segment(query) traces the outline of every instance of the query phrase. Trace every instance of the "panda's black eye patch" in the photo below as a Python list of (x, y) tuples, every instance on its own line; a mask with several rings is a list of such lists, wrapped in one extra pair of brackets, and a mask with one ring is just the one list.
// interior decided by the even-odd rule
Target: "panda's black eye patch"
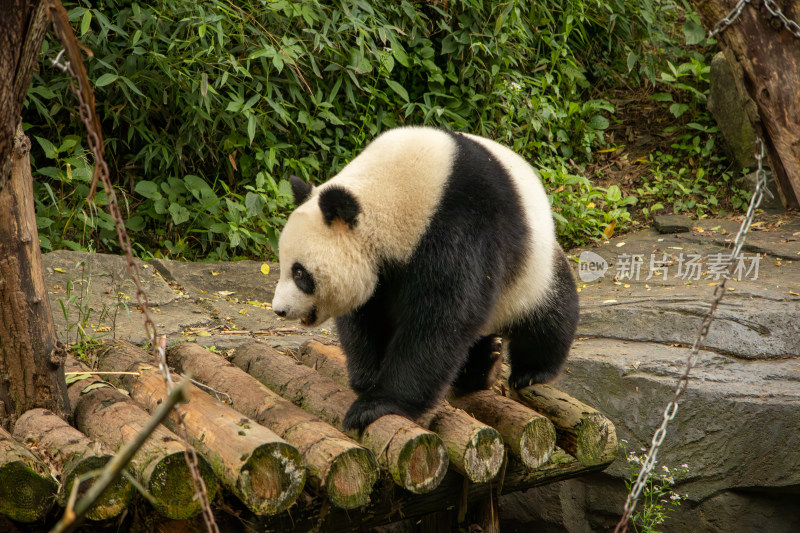
[(315, 290), (315, 282), (313, 277), (305, 268), (302, 264), (295, 262), (292, 266), (292, 277), (297, 287), (303, 292), (307, 294), (313, 294)]

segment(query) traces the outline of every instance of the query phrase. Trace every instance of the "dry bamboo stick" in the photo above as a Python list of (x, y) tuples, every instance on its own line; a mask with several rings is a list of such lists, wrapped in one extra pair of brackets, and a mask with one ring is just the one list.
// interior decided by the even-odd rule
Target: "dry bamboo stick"
[[(216, 475), (229, 490), (256, 514), (276, 514), (289, 508), (301, 493), (305, 480), (305, 469), (298, 451), (270, 430), (249, 419), (191, 385), (187, 390), (190, 400), (168, 416), (164, 423), (175, 432), (182, 419), (191, 443), (209, 462)], [(161, 374), (156, 368), (145, 362), (150, 356), (140, 348), (123, 340), (106, 344), (98, 354), (99, 367), (105, 371), (138, 371), (138, 376), (127, 374), (118, 376), (116, 380), (129, 390), (132, 399), (152, 413), (168, 395), (167, 387)]]
[[(37, 449), (40, 453), (48, 458), (51, 465), (60, 473), (61, 485), (59, 499), (62, 506), (66, 505), (72, 489), (73, 484), (78, 477), (89, 472), (102, 470), (112, 457), (108, 448), (101, 443), (89, 438), (51, 411), (38, 408), (27, 411), (19, 418), (14, 428), (14, 437)], [(134, 487), (122, 476), (118, 481), (103, 492), (99, 500), (91, 507), (85, 516), (90, 520), (104, 520), (117, 516), (127, 508), (134, 493)], [(83, 494), (94, 483), (94, 479), (81, 481), (79, 494)]]
[(256, 379), (219, 356), (194, 343), (180, 343), (168, 351), (169, 363), (181, 371), (190, 372), (195, 379), (230, 397), (234, 408), (245, 415), (270, 428), (297, 448), (300, 452), (308, 468), (309, 482), (316, 489), (326, 493), (329, 500), (338, 508), (351, 509), (366, 505), (378, 476), (378, 464), (371, 452), (328, 424), (273, 392)]
[[(64, 370), (86, 372), (88, 377), (70, 384), (68, 391), (76, 427), (90, 438), (97, 440), (116, 450), (135, 437), (147, 424), (150, 417), (127, 396), (106, 382), (90, 376), (90, 368), (68, 357)], [(158, 511), (169, 518), (178, 519), (188, 518), (200, 512), (201, 508), (194, 491), (185, 458), (183, 445), (175, 434), (163, 427), (158, 427), (133, 458), (131, 468), (152, 498), (153, 504)], [(216, 478), (207, 461), (199, 456), (199, 471), (207, 488), (209, 500), (214, 498), (217, 488)]]
[[(482, 483), (494, 478), (502, 466), (505, 450), (502, 436), (496, 429), (476, 420), (463, 411), (455, 408), (443, 401), (433, 412), (428, 425), (430, 429), (438, 434), (446, 446), (451, 465), (474, 483)], [(311, 340), (305, 342), (301, 347), (299, 358), (303, 363), (344, 386), (348, 384), (346, 365), (346, 356), (340, 347)]]
[[(236, 348), (231, 357), (231, 361), (279, 394), (313, 413), (329, 423), (339, 428), (348, 409), (356, 398), (355, 394), (288, 356), (278, 352), (270, 346), (262, 343), (254, 342)], [(378, 419), (367, 427), (361, 436), (361, 442), (376, 455), (379, 461), (390, 473), (396, 484), (414, 493), (427, 493), (439, 485), (447, 470), (448, 460), (445, 446), (437, 435), (398, 415), (388, 415)]]
[(37, 521), (46, 515), (55, 500), (57, 488), (57, 484), (52, 478), (46, 465), (26, 447), (17, 441), (0, 425), (0, 514), (19, 522), (28, 523)]

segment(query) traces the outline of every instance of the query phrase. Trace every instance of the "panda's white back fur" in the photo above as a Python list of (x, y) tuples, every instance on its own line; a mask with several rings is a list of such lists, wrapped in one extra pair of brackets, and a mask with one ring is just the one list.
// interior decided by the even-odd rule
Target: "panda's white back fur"
[[(455, 156), (456, 144), (450, 134), (433, 128), (421, 127), (407, 127), (390, 130), (377, 138), (336, 176), (317, 188), (309, 199), (292, 214), (283, 234), (295, 234), (290, 239), (281, 238), (281, 255), (299, 256), (300, 250), (283, 250), (284, 243), (318, 249), (309, 243), (319, 238), (320, 247), (336, 246), (340, 255), (343, 249), (352, 249), (352, 257), (339, 257), (338, 267), (344, 267), (345, 272), (320, 272), (337, 292), (328, 295), (324, 304), (333, 316), (350, 311), (369, 298), (377, 280), (376, 266), (386, 261), (407, 262), (427, 229), (449, 180)], [(504, 288), (486, 326), (486, 335), (512, 323), (519, 316), (544, 302), (552, 284), (555, 256), (557, 249), (550, 205), (538, 175), (525, 160), (508, 148), (488, 139), (470, 135), (464, 135), (487, 149), (505, 169), (517, 190), (529, 230), (529, 239), (521, 272), (516, 273), (513, 284)], [(319, 193), (332, 186), (343, 186), (357, 198), (362, 208), (357, 225), (351, 232), (340, 232), (321, 223), (321, 214), (317, 200)], [(502, 211), (505, 207), (499, 204), (496, 209)]]

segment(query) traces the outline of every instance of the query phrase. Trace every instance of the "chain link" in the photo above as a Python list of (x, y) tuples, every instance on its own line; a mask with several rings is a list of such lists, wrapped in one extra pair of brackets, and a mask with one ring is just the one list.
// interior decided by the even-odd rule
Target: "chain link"
[(732, 10), (724, 17), (717, 22), (709, 33), (707, 38), (712, 38), (714, 37), (729, 27), (741, 14), (745, 5), (751, 2), (751, 0), (739, 0)]
[[(70, 88), (78, 101), (79, 115), (87, 131), (87, 140), (95, 161), (95, 167), (91, 191), (92, 195), (99, 180), (103, 184), (106, 194), (109, 213), (114, 222), (120, 246), (125, 254), (128, 273), (136, 288), (136, 301), (144, 316), (144, 329), (162, 373), (168, 392), (172, 392), (174, 385), (166, 359), (166, 337), (158, 338), (157, 329), (149, 313), (149, 300), (141, 285), (139, 268), (133, 257), (130, 241), (113, 186), (110, 180), (110, 172), (104, 156), (104, 145), (99, 123), (94, 106), (94, 98), (79, 51), (77, 41), (70, 25), (66, 11), (58, 0), (50, 0), (48, 8), (55, 34), (64, 48), (52, 63), (54, 67), (69, 73), (70, 79)], [(179, 416), (179, 436), (183, 439), (185, 457), (194, 491), (200, 502), (203, 515), (208, 531), (219, 533), (208, 498), (207, 488), (199, 470), (199, 460), (195, 449), (190, 445), (186, 429), (180, 409), (176, 406)], [(65, 63), (60, 62), (65, 51), (68, 59)]]
[(776, 3), (772, 0), (763, 0), (764, 6), (771, 15), (778, 18), (789, 32), (796, 38), (800, 39), (800, 25), (794, 21), (787, 18)]
[[(738, 259), (757, 210), (765, 194), (772, 196), (767, 187), (767, 178), (763, 162), (765, 155), (764, 143), (760, 137), (756, 139), (756, 158), (757, 162), (756, 187), (741, 225), (733, 243), (733, 249), (727, 262), (726, 273), (715, 287), (710, 307), (701, 324), (698, 335), (693, 345), (683, 374), (679, 379), (672, 399), (665, 409), (661, 425), (653, 435), (650, 449), (643, 463), (639, 474), (625, 503), (623, 515), (615, 529), (615, 533), (626, 533), (628, 523), (647, 480), (656, 463), (658, 451), (666, 436), (667, 425), (677, 415), (679, 398), (688, 386), (689, 374), (699, 358), (699, 350), (708, 334), (716, 310), (725, 293), (725, 286), (729, 278), (731, 265)], [(707, 37), (714, 37), (726, 29), (740, 16), (745, 5), (751, 3), (751, 0), (739, 0), (732, 10), (713, 26)], [(772, 16), (778, 18), (786, 29), (796, 38), (800, 39), (800, 25), (786, 17), (773, 0), (763, 0), (763, 5)]]
[(757, 137), (756, 143), (758, 148), (756, 155), (758, 166), (756, 177), (756, 187), (745, 216), (733, 244), (733, 249), (726, 262), (726, 273), (715, 287), (710, 306), (701, 323), (697, 337), (691, 349), (684, 372), (680, 377), (672, 398), (665, 409), (660, 427), (656, 431), (653, 436), (650, 449), (642, 464), (641, 469), (626, 501), (623, 515), (615, 529), (615, 533), (626, 533), (628, 522), (634, 511), (639, 497), (656, 463), (659, 449), (665, 439), (669, 422), (674, 419), (678, 411), (679, 398), (688, 386), (690, 372), (699, 360), (699, 350), (707, 336), (716, 311), (725, 293), (725, 287), (730, 275), (731, 266), (737, 261), (754, 218), (758, 206), (761, 202), (767, 186), (766, 172), (763, 167), (764, 147), (762, 139)]

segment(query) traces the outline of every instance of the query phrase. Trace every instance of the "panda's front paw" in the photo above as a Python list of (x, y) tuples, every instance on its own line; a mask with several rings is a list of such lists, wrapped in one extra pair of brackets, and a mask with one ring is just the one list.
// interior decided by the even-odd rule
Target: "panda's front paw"
[(356, 430), (360, 432), (374, 421), (382, 416), (389, 414), (402, 414), (400, 410), (394, 405), (386, 400), (374, 399), (361, 396), (350, 407), (343, 421), (343, 426), (345, 430)]

